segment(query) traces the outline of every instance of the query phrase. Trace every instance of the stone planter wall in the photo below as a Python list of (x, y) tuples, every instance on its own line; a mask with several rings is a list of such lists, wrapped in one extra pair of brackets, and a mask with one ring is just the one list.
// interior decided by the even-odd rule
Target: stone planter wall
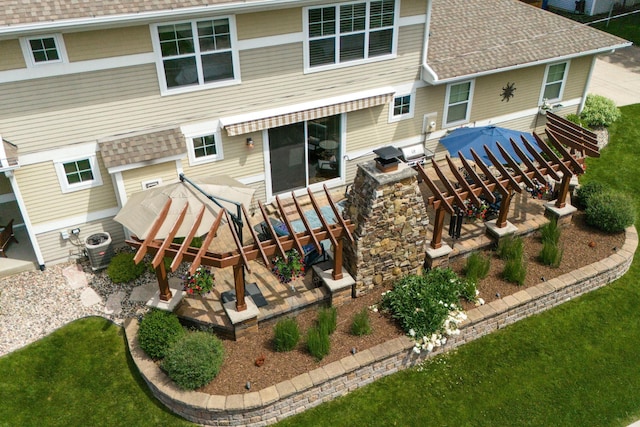
[(620, 250), (603, 260), (467, 312), (469, 318), (462, 326), (460, 335), (449, 338), (446, 345), (430, 353), (417, 355), (412, 351), (413, 343), (408, 337), (400, 337), (275, 385), (256, 392), (224, 396), (180, 390), (138, 346), (137, 337), (138, 323), (136, 319), (129, 319), (124, 326), (132, 358), (154, 395), (174, 412), (196, 423), (219, 426), (266, 426), (348, 393), (378, 379), (419, 363), (430, 357), (450, 350), (534, 314), (542, 312), (578, 296), (603, 286), (622, 276), (630, 267), (638, 242), (638, 234), (633, 226), (626, 230), (626, 242)]

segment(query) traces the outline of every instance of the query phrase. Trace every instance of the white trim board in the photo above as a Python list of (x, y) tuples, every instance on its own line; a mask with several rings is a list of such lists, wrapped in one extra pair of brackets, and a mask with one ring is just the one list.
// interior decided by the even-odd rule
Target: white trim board
[(119, 212), (120, 208), (116, 207), (93, 212), (89, 212), (83, 215), (74, 216), (59, 220), (33, 225), (33, 230), (34, 234), (41, 234), (62, 229), (64, 229), (83, 224), (113, 217)]

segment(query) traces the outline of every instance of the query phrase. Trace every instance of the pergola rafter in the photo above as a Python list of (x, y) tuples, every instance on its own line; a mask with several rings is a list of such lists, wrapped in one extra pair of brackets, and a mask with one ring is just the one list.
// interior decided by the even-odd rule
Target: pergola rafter
[(438, 164), (432, 158), (432, 166), (442, 185), (442, 190), (420, 165), (417, 166), (418, 173), (433, 194), (426, 202), (435, 208), (434, 231), (431, 246), (435, 250), (441, 247), (445, 212), (454, 215), (457, 207), (463, 210), (466, 199), (477, 206), (482, 203), (478, 196), (483, 193), (492, 204), (496, 202), (495, 191), (501, 194), (500, 206), (496, 223), (497, 228), (505, 227), (511, 200), (514, 192), (522, 192), (521, 184), (533, 189), (536, 185), (534, 181), (546, 182), (546, 175), (561, 183), (555, 206), (560, 209), (565, 206), (571, 179), (574, 175), (583, 173), (584, 156), (599, 157), (596, 135), (552, 113), (548, 113), (549, 122), (545, 131), (549, 142), (544, 142), (534, 131), (533, 136), (545, 155), (541, 155), (525, 137), (520, 135), (524, 146), (535, 160), (530, 159), (522, 148), (511, 138), (510, 142), (518, 159), (514, 159), (501, 144), (496, 143), (500, 153), (505, 160), (506, 167), (486, 145), (482, 146), (497, 175), (491, 169), (473, 149), (470, 150), (476, 166), (484, 175), (484, 179), (462, 154), (458, 152), (463, 168), (467, 172), (468, 178), (464, 178), (447, 154), (446, 159), (450, 171), (457, 182), (453, 184)]
[[(319, 251), (323, 250), (320, 241), (330, 239), (334, 246), (333, 275), (334, 280), (342, 279), (342, 241), (343, 237), (353, 242), (352, 232), (356, 226), (350, 221), (343, 219), (326, 186), (324, 188), (328, 202), (336, 216), (336, 223), (329, 224), (313, 194), (309, 191), (310, 201), (321, 223), (320, 227), (313, 230), (296, 197), (292, 192), (292, 197), (306, 230), (299, 232), (295, 232), (291, 219), (286, 213), (280, 199), (276, 197), (277, 211), (289, 232), (288, 236), (278, 236), (263, 204), (259, 202), (260, 211), (266, 228), (270, 233), (270, 238), (260, 241), (259, 236), (249, 224), (246, 209), (242, 206), (246, 222), (251, 232), (254, 242), (247, 245), (243, 244), (225, 209), (221, 209), (212, 223), (201, 247), (197, 248), (189, 246), (203, 217), (204, 207), (199, 213), (187, 236), (181, 245), (172, 242), (184, 219), (185, 208), (174, 224), (167, 238), (163, 240), (155, 239), (155, 235), (165, 221), (171, 204), (170, 198), (165, 205), (154, 221), (148, 238), (144, 240), (133, 238), (125, 242), (137, 250), (134, 260), (139, 263), (147, 253), (152, 255), (160, 290), (160, 300), (169, 300), (172, 296), (163, 259), (168, 257), (173, 259), (169, 270), (174, 272), (182, 261), (191, 262), (188, 274), (194, 274), (197, 268), (202, 265), (217, 268), (233, 267), (236, 297), (236, 311), (246, 310), (244, 291), (244, 267), (250, 272), (250, 261), (261, 259), (268, 268), (270, 258), (279, 254), (285, 257), (288, 250), (295, 249), (304, 254), (303, 246), (313, 244)], [(215, 238), (223, 219), (228, 225), (236, 247), (232, 250), (220, 253), (209, 249)]]

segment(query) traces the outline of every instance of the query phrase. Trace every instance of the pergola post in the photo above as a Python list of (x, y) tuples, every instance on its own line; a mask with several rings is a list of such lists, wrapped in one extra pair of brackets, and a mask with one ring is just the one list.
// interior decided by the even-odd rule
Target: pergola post
[(431, 248), (435, 249), (439, 249), (442, 245), (442, 238), (444, 223), (445, 213), (445, 209), (440, 205), (435, 211), (434, 226), (434, 230), (432, 239), (430, 244)]
[(245, 285), (243, 272), (244, 266), (241, 264), (233, 265), (234, 278), (236, 298), (236, 310), (239, 312), (246, 310), (247, 306), (245, 300)]
[(334, 259), (332, 276), (333, 280), (339, 280), (343, 278), (342, 268), (343, 260), (343, 244), (342, 239), (338, 239), (337, 244), (338, 245), (334, 245)]
[(558, 197), (555, 203), (555, 207), (560, 209), (566, 207), (566, 200), (569, 190), (570, 186), (571, 176), (565, 174), (563, 175), (559, 191), (558, 192)]
[(155, 269), (156, 277), (158, 282), (159, 288), (159, 296), (160, 300), (165, 301), (169, 301), (172, 297), (172, 293), (169, 286), (168, 278), (164, 262), (161, 262)]
[(514, 193), (512, 189), (509, 189), (509, 192), (503, 197), (501, 201), (500, 206), (498, 217), (496, 221), (496, 228), (502, 228), (507, 226), (507, 217), (509, 212), (510, 206), (511, 201)]

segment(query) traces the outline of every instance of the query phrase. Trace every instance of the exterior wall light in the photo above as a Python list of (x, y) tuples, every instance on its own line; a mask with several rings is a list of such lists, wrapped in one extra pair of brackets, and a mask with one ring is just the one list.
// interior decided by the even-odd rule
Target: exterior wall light
[(254, 148), (254, 142), (252, 138), (250, 137), (246, 139), (246, 144), (247, 148), (252, 149)]

